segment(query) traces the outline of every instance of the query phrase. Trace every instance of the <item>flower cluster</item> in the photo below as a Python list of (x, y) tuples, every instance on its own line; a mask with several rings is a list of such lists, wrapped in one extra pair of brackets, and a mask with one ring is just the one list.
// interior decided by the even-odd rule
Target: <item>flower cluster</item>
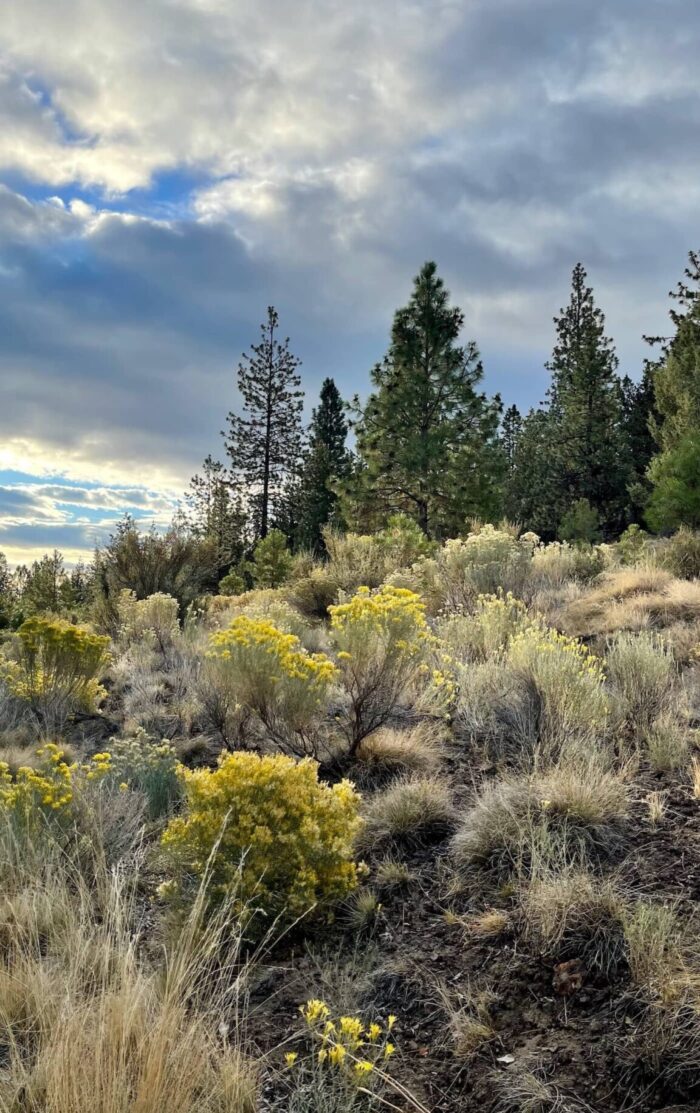
[[(383, 1067), (396, 1051), (391, 1035), (397, 1019), (392, 1014), (383, 1025), (376, 1021), (367, 1024), (361, 1017), (346, 1015), (333, 1018), (327, 1004), (320, 999), (310, 999), (299, 1009), (313, 1040), (310, 1065), (312, 1069), (317, 1066), (338, 1071), (343, 1078), (358, 1083), (364, 1083), (376, 1068)], [(288, 1067), (295, 1067), (298, 1063), (298, 1052), (289, 1052), (285, 1057)]]
[(318, 781), (317, 765), (309, 759), (298, 762), (284, 755), (264, 756), (240, 752), (225, 755), (216, 770), (182, 770), (186, 803), (185, 814), (170, 821), (162, 840), (182, 883), (186, 884), (188, 876), (199, 878), (211, 868), (214, 897), (232, 896), (252, 932), (257, 931), (259, 917), (294, 919), (308, 913), (314, 906), (341, 898), (356, 886), (357, 872), (352, 857), (353, 840), (359, 828), (359, 797), (347, 780), (331, 787)]
[(92, 763), (99, 763), (98, 768), (87, 774), (90, 779), (109, 773), (111, 784), (117, 785), (123, 790), (131, 788), (141, 791), (146, 796), (151, 819), (166, 813), (181, 794), (180, 765), (173, 744), (166, 740), (155, 742), (142, 728), (132, 737), (121, 739), (111, 738), (109, 752), (93, 756)]

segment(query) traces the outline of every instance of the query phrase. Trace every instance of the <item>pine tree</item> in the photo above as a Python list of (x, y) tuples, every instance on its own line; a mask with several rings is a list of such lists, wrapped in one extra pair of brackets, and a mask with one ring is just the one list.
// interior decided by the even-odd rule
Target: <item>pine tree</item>
[(189, 510), (187, 521), (195, 537), (212, 542), (216, 556), (217, 567), (223, 570), (242, 557), (245, 544), (246, 515), (241, 499), (234, 494), (231, 478), (223, 464), (209, 456), (204, 461), (201, 472), (192, 477), (188, 492), (185, 497)]
[(560, 516), (558, 491), (555, 483), (551, 465), (552, 423), (550, 413), (542, 407), (533, 409), (524, 417), (513, 453), (512, 466), (505, 483), (504, 510), (507, 517), (521, 526), (524, 530), (533, 531), (545, 539), (550, 540), (556, 536)]
[(682, 525), (697, 527), (700, 523), (700, 440), (698, 433), (700, 426), (700, 252), (691, 252), (684, 276), (671, 296), (674, 303), (669, 313), (676, 332), (671, 337), (650, 339), (662, 345), (659, 360), (649, 366), (653, 374), (655, 411), (651, 429), (661, 452), (651, 460), (647, 473), (652, 489), (647, 511), (647, 520), (653, 529), (670, 529)]
[(652, 342), (661, 342), (663, 346), (661, 356), (654, 369), (655, 400), (658, 416), (654, 429), (657, 441), (662, 450), (668, 450), (689, 433), (696, 431), (700, 424), (700, 252), (691, 252), (684, 278), (670, 295), (675, 304), (669, 312), (676, 331), (671, 338), (656, 338)]
[(635, 383), (626, 375), (622, 381), (623, 409), (623, 423), (629, 447), (631, 467), (631, 480), (628, 488), (630, 515), (633, 522), (640, 522), (649, 496), (650, 487), (647, 475), (649, 465), (656, 451), (654, 431), (660, 417), (656, 408), (654, 375), (656, 366), (647, 360), (640, 382)]
[(521, 413), (516, 405), (512, 405), (504, 411), (501, 427), (501, 438), (508, 474), (512, 474), (519, 439), (522, 432), (523, 422)]
[(277, 340), (279, 320), (274, 307), (268, 307), (267, 320), (261, 327), (261, 342), (251, 347), (251, 354), (244, 354), (238, 368), (238, 386), (243, 404), (243, 416), (230, 412), (227, 419), (228, 429), (223, 434), (234, 478), (246, 485), (253, 514), (254, 535), (263, 539), (267, 534), (276, 503), (283, 491), (285, 478), (293, 471), (300, 454), (302, 441), (301, 413), (303, 405), (303, 392), (299, 389), (301, 380), (296, 371), (301, 362), (289, 351), (289, 339)]
[(606, 534), (618, 533), (625, 523), (628, 485), (631, 479), (629, 448), (625, 434), (621, 383), (617, 373), (617, 359), (612, 342), (605, 334), (605, 315), (595, 306), (592, 288), (586, 285), (586, 270), (580, 263), (573, 269), (571, 299), (555, 320), (557, 339), (552, 357), (547, 366), (552, 374), (552, 383), (548, 393), (551, 431), (550, 461), (554, 477), (559, 520), (575, 501), (585, 499), (598, 514)]
[(491, 400), (475, 390), (484, 375), (475, 343), (457, 344), (465, 318), (459, 308), (449, 305), (449, 296), (433, 262), (426, 263), (415, 280), (410, 303), (395, 314), (389, 351), (372, 373), (374, 390), (363, 409), (355, 399), (357, 447), (365, 467), (359, 471), (361, 481), (350, 494), (351, 499), (367, 504), (385, 518), (398, 510), (410, 514), (429, 537), (459, 532), (468, 515), (492, 516), (497, 509), (502, 458), (497, 433), (501, 405), (498, 398)]
[(338, 495), (333, 485), (346, 479), (349, 473), (350, 459), (346, 443), (348, 425), (341, 396), (332, 378), (326, 378), (321, 388), (319, 405), (313, 411), (309, 432), (309, 446), (304, 461), (300, 492), (300, 519), (298, 529), (298, 540), (301, 545), (318, 552), (323, 549), (322, 530), (330, 523), (338, 521)]

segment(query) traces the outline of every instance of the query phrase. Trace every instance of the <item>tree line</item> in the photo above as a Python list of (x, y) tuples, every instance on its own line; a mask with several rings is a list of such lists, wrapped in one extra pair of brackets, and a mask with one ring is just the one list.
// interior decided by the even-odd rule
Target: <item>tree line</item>
[[(329, 526), (371, 532), (398, 511), (411, 517), (428, 537), (440, 540), (463, 532), (468, 519), (495, 520), (504, 516), (548, 540), (596, 541), (616, 537), (633, 522), (657, 531), (700, 525), (700, 253), (691, 253), (683, 279), (671, 294), (671, 335), (648, 338), (656, 347), (637, 381), (619, 374), (615, 349), (581, 263), (573, 269), (569, 300), (554, 319), (555, 343), (547, 367), (552, 378), (544, 401), (524, 414), (481, 391), (483, 368), (475, 340), (463, 341), (464, 314), (453, 303), (434, 262), (426, 263), (415, 278), (409, 303), (395, 313), (388, 351), (372, 371), (370, 396), (344, 403), (332, 378), (325, 379), (307, 431), (303, 429), (300, 363), (280, 336), (278, 314), (270, 307), (259, 339), (237, 368), (241, 409), (228, 415), (224, 437), (226, 464), (208, 457), (186, 496), (191, 530), (217, 543), (223, 567), (230, 568), (273, 530), (282, 534), (290, 548), (323, 552), (323, 530)], [(354, 432), (354, 449), (348, 447), (349, 431)]]
[(304, 429), (300, 363), (280, 329), (278, 313), (270, 306), (258, 341), (239, 361), (237, 377), (240, 406), (225, 417), (222, 460), (209, 455), (191, 481), (182, 506), (168, 531), (142, 531), (128, 515), (90, 565), (66, 571), (58, 551), (12, 573), (0, 553), (0, 625), (13, 625), (34, 611), (76, 612), (97, 606), (104, 624), (110, 626), (119, 591), (126, 587), (142, 596), (167, 590), (185, 607), (206, 591), (234, 591), (276, 580), (293, 552), (308, 551), (322, 558), (326, 529), (377, 532), (397, 512), (409, 517), (429, 539), (443, 540), (464, 532), (470, 520), (495, 521), (505, 517), (544, 538), (586, 542), (614, 539), (632, 524), (658, 532), (700, 527), (700, 252), (691, 252), (683, 277), (671, 294), (669, 336), (646, 338), (653, 347), (638, 381), (619, 374), (617, 355), (583, 266), (574, 267), (569, 300), (554, 319), (555, 341), (547, 367), (552, 377), (544, 401), (524, 414), (482, 391), (483, 369), (476, 341), (462, 339), (465, 315), (452, 302), (434, 262), (426, 263), (415, 278), (409, 302), (395, 313), (387, 353), (372, 370), (370, 396), (344, 402), (332, 378), (325, 378), (308, 427)]

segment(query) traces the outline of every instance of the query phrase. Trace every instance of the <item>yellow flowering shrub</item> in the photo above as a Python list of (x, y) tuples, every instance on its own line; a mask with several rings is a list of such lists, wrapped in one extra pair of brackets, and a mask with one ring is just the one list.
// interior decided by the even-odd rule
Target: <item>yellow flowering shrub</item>
[(212, 634), (207, 655), (209, 679), (214, 691), (229, 702), (229, 716), (233, 723), (228, 729), (242, 741), (247, 724), (257, 719), (277, 746), (298, 753), (310, 753), (315, 751), (315, 728), (336, 675), (335, 666), (325, 655), (308, 653), (295, 635), (280, 630), (266, 619), (239, 614), (227, 629)]
[(29, 704), (47, 724), (58, 725), (75, 709), (93, 711), (105, 693), (98, 679), (109, 663), (108, 638), (60, 619), (32, 616), (26, 620), (18, 630), (15, 647), (17, 656), (6, 664), (6, 681), (12, 694)]
[(357, 885), (356, 866), (352, 858), (353, 840), (359, 828), (359, 796), (348, 781), (329, 786), (319, 781), (317, 765), (309, 758), (297, 761), (285, 755), (261, 756), (243, 751), (223, 756), (217, 769), (182, 770), (186, 803), (184, 814), (171, 820), (163, 836), (163, 845), (173, 864), (180, 887), (203, 876), (210, 865), (212, 898), (233, 895), (241, 915), (250, 920), (249, 931), (264, 931), (276, 916), (290, 921), (323, 904), (342, 898)]
[(350, 701), (347, 728), (351, 754), (367, 735), (387, 722), (394, 712), (404, 691), (422, 675), (422, 669), (433, 641), (425, 616), (425, 608), (419, 596), (410, 590), (389, 585), (373, 592), (364, 586), (349, 602), (330, 607), (330, 627), (340, 674)]
[(357, 1015), (333, 1015), (328, 1005), (320, 999), (310, 999), (300, 1009), (310, 1041), (310, 1051), (305, 1054), (294, 1051), (285, 1053), (285, 1062), (289, 1072), (290, 1110), (296, 1111), (324, 1108), (351, 1113), (356, 1110), (373, 1107), (373, 1098), (389, 1080), (387, 1073), (389, 1062), (396, 1051), (393, 1034), (397, 1018), (392, 1014), (384, 1021), (368, 1021)]
[(543, 742), (560, 747), (572, 738), (603, 733), (605, 729), (609, 707), (603, 662), (593, 654), (578, 640), (559, 633), (554, 629), (534, 623), (512, 636), (506, 652), (506, 662), (524, 678), (536, 695), (540, 706), (540, 735)]
[(0, 762), (0, 812), (3, 818), (27, 830), (36, 830), (50, 815), (62, 820), (70, 816), (77, 781), (81, 777), (87, 780), (102, 779), (110, 770), (110, 755), (106, 753), (96, 753), (90, 761), (82, 764), (66, 762), (64, 753), (56, 743), (48, 743), (36, 751), (36, 764), (19, 767), (13, 777), (6, 762)]

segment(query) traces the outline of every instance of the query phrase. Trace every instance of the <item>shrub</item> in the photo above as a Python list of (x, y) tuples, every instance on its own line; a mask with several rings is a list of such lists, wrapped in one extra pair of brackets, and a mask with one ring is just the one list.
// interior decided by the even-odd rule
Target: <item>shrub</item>
[(415, 520), (405, 513), (397, 513), (389, 516), (385, 527), (376, 536), (377, 541), (386, 556), (387, 570), (394, 570), (408, 567), (420, 558), (432, 554), (438, 547), (437, 543), (428, 539)]
[(587, 583), (603, 571), (605, 564), (604, 556), (600, 548), (589, 545), (572, 545), (565, 541), (535, 546), (532, 559), (531, 574), (533, 586), (540, 587), (558, 587), (570, 581)]
[[(300, 1010), (306, 1026), (306, 1033), (310, 1040), (310, 1050), (306, 1053), (288, 1052), (285, 1057), (288, 1070), (288, 1088), (284, 1108), (287, 1113), (354, 1113), (375, 1108), (375, 1104), (393, 1105), (381, 1097), (381, 1092), (393, 1085), (388, 1075), (390, 1059), (396, 1050), (392, 1033), (396, 1018), (390, 1015), (386, 1021), (368, 1022), (359, 1015), (334, 1016), (323, 1000), (311, 999)], [(399, 1095), (404, 1092), (403, 1087), (396, 1087)]]
[(558, 753), (572, 739), (604, 732), (608, 710), (608, 699), (604, 686), (603, 663), (580, 642), (551, 629), (533, 625), (514, 634), (506, 651), (506, 661), (530, 686), (539, 706), (539, 737), (544, 748)]
[(528, 615), (527, 608), (510, 593), (499, 592), (494, 595), (482, 595), (477, 598), (473, 614), (453, 614), (437, 624), (437, 632), (452, 658), (467, 662), (485, 661), (504, 650), (515, 633), (533, 624), (533, 619)]
[(237, 596), (246, 591), (246, 585), (243, 576), (233, 568), (220, 580), (217, 589), (219, 595), (224, 596)]
[(670, 706), (677, 673), (672, 653), (665, 639), (654, 633), (641, 632), (636, 635), (621, 631), (608, 644), (606, 654), (606, 666), (610, 682), (621, 703), (621, 710), (627, 723), (636, 731), (643, 732), (649, 729), (654, 720)]
[(259, 588), (276, 588), (286, 581), (291, 571), (293, 558), (287, 546), (287, 540), (283, 532), (277, 529), (271, 529), (267, 536), (259, 541), (255, 548), (252, 562), (250, 569), (254, 584)]
[(140, 600), (128, 589), (123, 589), (120, 593), (117, 607), (119, 623), (119, 639), (125, 647), (143, 641), (164, 653), (171, 647), (179, 635), (178, 602), (173, 596), (159, 592)]
[(340, 588), (338, 583), (329, 569), (324, 566), (318, 566), (311, 569), (307, 575), (294, 580), (287, 586), (285, 594), (290, 603), (306, 618), (323, 620), (327, 618), (329, 607), (337, 601)]
[(99, 677), (109, 662), (108, 646), (109, 639), (60, 619), (54, 619), (34, 616), (24, 621), (18, 632), (16, 642), (17, 659), (7, 664), (6, 681), (13, 694), (27, 703), (39, 715), (44, 726), (58, 729), (70, 713), (77, 710), (94, 711), (104, 692), (99, 683)]
[(561, 539), (566, 541), (575, 542), (593, 543), (600, 540), (600, 516), (596, 508), (591, 505), (588, 499), (583, 498), (575, 501), (567, 512), (562, 517), (558, 532)]
[(638, 524), (631, 524), (621, 535), (617, 547), (617, 551), (622, 564), (634, 566), (640, 562), (647, 551), (649, 542), (649, 535)]
[(341, 534), (330, 528), (323, 530), (324, 543), (329, 557), (327, 568), (328, 576), (344, 591), (350, 593), (355, 592), (362, 584), (372, 589), (379, 587), (387, 575), (388, 565), (386, 550), (376, 536), (362, 535), (353, 533)]
[(333, 663), (322, 654), (308, 654), (295, 635), (282, 632), (266, 620), (241, 615), (234, 619), (229, 628), (212, 634), (207, 658), (210, 663), (209, 678), (215, 693), (219, 693), (229, 712), (236, 712), (238, 737), (243, 738), (243, 730), (251, 718), (257, 718), (277, 746), (295, 751), (314, 752), (316, 745), (314, 728), (336, 674)]
[(487, 525), (463, 539), (451, 539), (432, 557), (423, 558), (413, 565), (405, 582), (423, 596), (430, 613), (435, 614), (441, 610), (470, 609), (479, 595), (496, 593), (499, 589), (519, 595), (527, 579), (532, 553), (531, 544), (519, 542), (511, 533)]
[(405, 845), (417, 845), (442, 837), (453, 828), (455, 815), (450, 788), (446, 781), (435, 776), (414, 776), (398, 780), (385, 790), (371, 798), (363, 814), (364, 822), (360, 832), (360, 845), (367, 850), (392, 842)]
[(425, 609), (419, 597), (409, 590), (387, 586), (374, 593), (363, 587), (350, 602), (330, 607), (331, 633), (336, 650), (340, 676), (350, 701), (346, 731), (352, 754), (366, 736), (390, 719), (408, 685), (417, 680), (431, 638), (425, 617)]
[(682, 528), (665, 543), (661, 551), (661, 560), (663, 567), (667, 568), (673, 575), (683, 579), (694, 579), (700, 577), (700, 532)]
[(156, 818), (167, 813), (181, 796), (181, 782), (179, 776), (179, 763), (174, 747), (166, 740), (156, 743), (143, 731), (139, 731), (134, 738), (110, 739), (108, 754), (109, 758), (109, 782), (122, 788), (129, 787), (142, 792), (146, 797), (150, 818)]
[(308, 913), (312, 908), (342, 898), (356, 886), (356, 867), (352, 860), (352, 843), (359, 829), (359, 798), (347, 780), (330, 787), (318, 781), (317, 766), (309, 758), (298, 762), (284, 755), (262, 756), (241, 752), (224, 756), (216, 770), (183, 770), (186, 809), (184, 815), (170, 821), (162, 842), (184, 886), (189, 876), (201, 879), (210, 869), (213, 900), (232, 896), (241, 915), (248, 921), (248, 930), (257, 934), (265, 926), (257, 922), (258, 914), (270, 924), (277, 916), (290, 921)]

